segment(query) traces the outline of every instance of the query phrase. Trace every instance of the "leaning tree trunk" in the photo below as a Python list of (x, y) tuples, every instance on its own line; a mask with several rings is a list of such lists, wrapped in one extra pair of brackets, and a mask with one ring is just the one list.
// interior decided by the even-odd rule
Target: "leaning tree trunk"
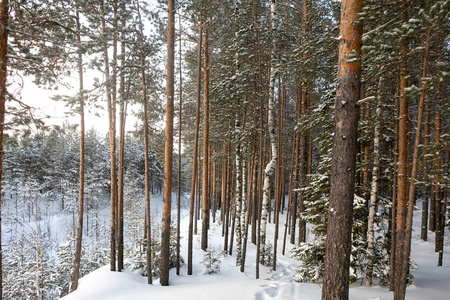
[(162, 286), (169, 286), (169, 272), (170, 240), (171, 210), (172, 178), (173, 156), (173, 128), (174, 106), (174, 55), (175, 15), (174, 0), (168, 0), (168, 25), (167, 44), (168, 52), (167, 65), (167, 95), (166, 118), (165, 141), (164, 191), (163, 198), (162, 232), (161, 235), (161, 251), (160, 274), (160, 282)]
[(266, 166), (264, 173), (263, 198), (262, 202), (260, 228), (259, 249), (259, 260), (260, 262), (265, 260), (266, 240), (266, 229), (268, 210), (270, 199), (271, 176), (273, 175), (278, 157), (278, 147), (276, 139), (275, 116), (275, 103), (274, 90), (276, 74), (275, 69), (275, 61), (276, 35), (275, 30), (277, 17), (276, 12), (275, 0), (271, 0), (270, 5), (271, 24), (272, 32), (272, 50), (270, 62), (270, 77), (269, 88), (268, 111), (268, 120), (269, 134), (272, 153), (272, 158)]
[[(72, 276), (72, 280), (69, 293), (77, 289), (78, 285), (79, 274), (81, 258), (83, 225), (84, 199), (84, 186), (85, 164), (85, 132), (83, 86), (83, 74), (82, 53), (78, 53), (79, 90), (80, 130), (80, 144), (79, 179), (79, 203), (77, 236), (75, 253), (74, 270)], [(80, 33), (80, 23), (78, 7), (76, 5), (76, 24), (77, 32)], [(81, 38), (79, 33), (77, 36), (78, 43), (81, 43)]]
[(341, 38), (339, 47), (338, 83), (335, 107), (335, 127), (333, 141), (333, 151), (330, 182), (330, 196), (325, 256), (325, 265), (322, 295), (322, 299), (328, 300), (335, 299), (348, 299), (349, 291), (349, 275), (354, 187), (354, 181), (357, 144), (357, 129), (359, 113), (357, 105), (360, 94), (360, 83), (361, 69), (360, 62), (362, 25), (358, 17), (363, 5), (363, 0), (341, 0), (341, 19), (340, 30)]
[[(414, 149), (412, 167), (408, 195), (408, 204), (406, 228), (405, 237), (406, 242), (405, 249), (405, 254), (406, 268), (410, 267), (409, 266), (409, 262), (411, 246), (412, 229), (413, 219), (413, 215), (416, 191), (416, 186), (417, 176), (419, 164), (419, 149), (422, 132), (423, 115), (425, 98), (427, 87), (427, 82), (425, 81), (422, 85), (422, 94), (419, 101), (417, 113), (417, 120), (414, 144)], [(425, 50), (424, 56), (423, 71), (423, 77), (426, 77), (428, 73), (428, 64), (429, 50), (431, 31), (430, 26), (427, 31), (426, 45)]]

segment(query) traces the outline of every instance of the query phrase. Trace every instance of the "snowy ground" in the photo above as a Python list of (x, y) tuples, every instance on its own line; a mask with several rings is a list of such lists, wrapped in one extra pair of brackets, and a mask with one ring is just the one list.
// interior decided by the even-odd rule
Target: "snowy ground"
[[(289, 257), (287, 251), (285, 256), (278, 255), (277, 271), (272, 271), (266, 267), (260, 266), (260, 279), (255, 280), (255, 266), (256, 248), (252, 243), (248, 244), (245, 272), (241, 273), (239, 268), (235, 266), (235, 255), (223, 257), (219, 274), (203, 275), (205, 267), (201, 262), (204, 252), (200, 250), (200, 236), (196, 235), (194, 239), (194, 253), (193, 276), (187, 276), (187, 266), (183, 265), (180, 271), (180, 276), (176, 275), (175, 268), (170, 271), (170, 287), (162, 287), (156, 279), (152, 285), (147, 285), (147, 278), (128, 271), (120, 272), (109, 272), (109, 265), (99, 269), (82, 278), (77, 291), (63, 298), (65, 300), (98, 300), (131, 299), (135, 300), (146, 299), (180, 299), (184, 300), (195, 299), (212, 299), (216, 300), (243, 299), (293, 299), (312, 300), (321, 298), (321, 285), (312, 283), (299, 283), (292, 280), (296, 267), (299, 263)], [(434, 252), (434, 234), (429, 234), (429, 241), (425, 242), (421, 241), (419, 235), (420, 211), (416, 211), (414, 225), (416, 229), (413, 236), (412, 249), (412, 259), (418, 266), (418, 270), (412, 270), (415, 284), (407, 288), (406, 299), (411, 300), (436, 299), (450, 299), (450, 254), (448, 243), (449, 234), (446, 232), (446, 245), (444, 253), (444, 267), (437, 268), (437, 256)], [(350, 292), (350, 299), (357, 300), (386, 300), (393, 299), (393, 294), (385, 287), (375, 286), (371, 288), (366, 288), (359, 282), (351, 285)], [(223, 248), (222, 228), (220, 224), (216, 223), (211, 225), (209, 236), (209, 247), (217, 251)], [(181, 255), (187, 260), (188, 217), (186, 209), (183, 213), (181, 229), (182, 243)], [(273, 240), (274, 224), (268, 224), (268, 240)], [(280, 236), (278, 254), (282, 249), (282, 230), (285, 226), (280, 226)], [(201, 230), (201, 222), (198, 222), (199, 230)], [(283, 224), (285, 215), (281, 217)]]

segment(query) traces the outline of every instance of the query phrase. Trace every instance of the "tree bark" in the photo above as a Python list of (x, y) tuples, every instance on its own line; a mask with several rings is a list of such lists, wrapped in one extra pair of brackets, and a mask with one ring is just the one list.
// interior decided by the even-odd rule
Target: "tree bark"
[[(79, 173), (79, 197), (77, 237), (76, 244), (74, 266), (74, 270), (72, 276), (72, 280), (69, 293), (76, 290), (78, 286), (79, 272), (80, 268), (82, 244), (83, 228), (84, 199), (84, 186), (85, 164), (85, 125), (84, 116), (83, 73), (83, 66), (82, 55), (79, 51), (78, 58), (79, 91), (80, 129), (80, 145), (79, 143), (80, 150)], [(78, 5), (75, 6), (76, 12), (76, 28), (78, 33), (77, 36), (77, 40), (81, 45), (80, 26), (80, 22)]]
[[(119, 143), (119, 155), (118, 178), (118, 271), (122, 270), (124, 266), (124, 214), (124, 161), (125, 157), (124, 153), (125, 141), (126, 107), (125, 98), (125, 77), (124, 73), (125, 59), (125, 33), (124, 29), (126, 26), (126, 18), (122, 18), (121, 33), (121, 67), (119, 87), (120, 106)], [(122, 5), (122, 14), (125, 8)]]
[[(145, 58), (144, 53), (142, 47), (140, 50), (140, 67), (141, 75), (142, 95), (143, 117), (144, 152), (144, 191), (145, 213), (145, 227), (146, 251), (147, 261), (146, 259), (147, 274), (148, 272), (147, 279), (148, 284), (152, 284), (152, 267), (151, 234), (151, 222), (150, 199), (150, 165), (149, 161), (148, 118), (147, 95), (146, 81), (145, 74)], [(139, 23), (142, 24), (141, 16), (140, 11), (139, 2), (137, 2), (137, 8)], [(142, 40), (143, 38), (143, 33), (141, 28), (140, 34)], [(143, 40), (141, 41), (143, 44)]]
[(196, 198), (197, 183), (198, 163), (198, 147), (199, 135), (200, 113), (200, 104), (201, 82), (201, 62), (202, 50), (201, 52), (202, 44), (202, 30), (201, 13), (200, 16), (199, 30), (198, 51), (198, 57), (197, 66), (198, 70), (197, 85), (197, 93), (196, 116), (195, 127), (194, 148), (193, 159), (191, 191), (190, 200), (189, 226), (188, 239), (188, 269), (187, 274), (192, 276), (193, 252), (193, 233), (194, 217), (194, 213)]
[(209, 60), (208, 37), (207, 29), (206, 28), (203, 36), (204, 58), (204, 64), (203, 68), (204, 74), (204, 104), (203, 102), (204, 108), (203, 141), (203, 168), (202, 191), (202, 224), (201, 247), (202, 250), (206, 251), (208, 244), (209, 211), (209, 141)]
[(270, 62), (270, 77), (269, 88), (268, 111), (268, 119), (269, 135), (272, 153), (271, 159), (265, 168), (264, 175), (263, 196), (261, 214), (259, 251), (260, 257), (259, 256), (260, 261), (264, 261), (265, 257), (266, 241), (266, 229), (268, 210), (270, 202), (270, 186), (271, 188), (270, 180), (275, 170), (275, 166), (278, 158), (278, 150), (275, 122), (275, 100), (274, 91), (276, 74), (275, 69), (275, 61), (274, 54), (276, 46), (276, 33), (275, 33), (277, 18), (275, 0), (271, 0), (270, 5), (271, 27), (273, 36), (272, 39), (272, 50)]
[(117, 185), (116, 162), (115, 128), (115, 116), (113, 106), (115, 106), (115, 102), (112, 102), (111, 89), (111, 81), (109, 69), (108, 49), (106, 31), (106, 24), (105, 19), (106, 15), (104, 11), (104, 0), (102, 0), (100, 6), (101, 25), (103, 41), (103, 53), (104, 67), (106, 86), (106, 95), (109, 125), (109, 137), (110, 159), (110, 166), (111, 202), (110, 249), (110, 270), (115, 272), (116, 268), (116, 222), (117, 200)]
[(181, 15), (179, 13), (179, 29), (180, 33), (179, 48), (179, 93), (179, 123), (178, 134), (179, 132), (178, 139), (178, 176), (177, 199), (177, 241), (176, 270), (176, 274), (180, 276), (180, 241), (181, 237), (180, 237), (181, 205), (181, 148), (182, 126), (182, 105), (183, 97), (182, 99), (183, 94), (182, 85), (183, 81), (182, 80), (182, 49), (181, 44), (182, 38)]
[(374, 254), (374, 220), (378, 203), (377, 199), (378, 193), (379, 167), (380, 163), (380, 146), (381, 128), (382, 108), (381, 93), (383, 78), (382, 74), (379, 79), (378, 93), (376, 111), (376, 115), (377, 119), (374, 131), (373, 167), (372, 172), (372, 177), (370, 193), (370, 203), (367, 227), (367, 263), (365, 283), (366, 286), (372, 286), (372, 285)]
[[(407, 256), (405, 254), (408, 241), (406, 239), (407, 196), (408, 178), (408, 104), (408, 100), (405, 94), (405, 89), (408, 85), (408, 69), (407, 65), (408, 49), (408, 41), (406, 38), (402, 44), (401, 52), (400, 75), (399, 121), (398, 146), (398, 171), (397, 175), (398, 179), (396, 227), (395, 267), (394, 300), (404, 300), (405, 298), (407, 280), (408, 264)], [(408, 5), (407, 0), (402, 0), (401, 8), (403, 11), (401, 16), (403, 24), (407, 24), (408, 18)]]
[[(424, 184), (422, 189), (423, 197), (422, 207), (421, 230), (421, 239), (427, 242), (428, 236), (428, 225), (429, 205), (430, 189), (428, 184)], [(429, 146), (430, 138), (430, 111), (429, 104), (425, 102), (424, 133), (424, 145), (425, 153), (427, 153), (427, 147)], [(428, 181), (428, 177), (429, 165), (426, 159), (423, 164), (423, 176), (426, 183)]]
[[(357, 145), (357, 129), (359, 114), (357, 105), (360, 95), (360, 84), (361, 70), (360, 61), (361, 47), (362, 25), (357, 15), (362, 11), (363, 0), (342, 0), (341, 5), (341, 18), (340, 31), (341, 37), (339, 48), (338, 84), (335, 108), (335, 127), (333, 141), (333, 151), (330, 182), (330, 197), (327, 230), (324, 277), (322, 293), (322, 299), (326, 300), (337, 299), (343, 300), (348, 299), (349, 291), (349, 274), (354, 188), (354, 182)], [(356, 27), (354, 22), (358, 22)]]
[(169, 272), (170, 240), (171, 212), (172, 186), (173, 149), (173, 128), (174, 106), (174, 53), (175, 31), (175, 15), (174, 0), (168, 0), (168, 22), (167, 45), (167, 86), (166, 91), (167, 95), (166, 116), (165, 143), (165, 157), (164, 176), (163, 213), (162, 218), (161, 249), (160, 276), (160, 282), (162, 286), (169, 286)]
[[(427, 82), (425, 81), (422, 85), (422, 94), (419, 100), (417, 114), (417, 121), (414, 144), (414, 149), (411, 174), (409, 188), (407, 217), (405, 237), (406, 241), (405, 252), (405, 256), (407, 272), (409, 271), (409, 263), (411, 248), (412, 227), (413, 221), (413, 215), (416, 192), (416, 183), (419, 164), (419, 150), (420, 142), (422, 134), (422, 129), (424, 105), (427, 87)], [(426, 45), (424, 54), (423, 73), (422, 72), (423, 77), (426, 77), (428, 73), (430, 39), (431, 35), (431, 27), (429, 27), (427, 31)]]

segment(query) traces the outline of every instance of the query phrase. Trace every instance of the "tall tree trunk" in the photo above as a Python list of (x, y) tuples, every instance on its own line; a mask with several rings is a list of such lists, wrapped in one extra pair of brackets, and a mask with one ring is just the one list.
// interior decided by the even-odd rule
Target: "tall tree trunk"
[(203, 68), (204, 74), (204, 104), (203, 102), (204, 108), (203, 145), (203, 168), (202, 191), (202, 224), (201, 247), (202, 250), (206, 251), (208, 244), (209, 211), (209, 164), (209, 60), (208, 37), (207, 28), (205, 28), (205, 32), (203, 36), (204, 58), (204, 64)]
[[(4, 145), (3, 147), (4, 138), (5, 108), (7, 89), (6, 85), (7, 75), (7, 65), (8, 59), (7, 54), (8, 36), (9, 8), (9, 0), (1, 0), (0, 5), (0, 191), (2, 190), (3, 172)], [(1, 280), (3, 274), (2, 251), (1, 241), (0, 243), (0, 300), (4, 299), (3, 298), (3, 280)], [(2, 193), (0, 193), (0, 242), (2, 237), (1, 232), (1, 213), (2, 197)]]
[(269, 88), (268, 111), (268, 122), (270, 142), (271, 144), (272, 155), (271, 159), (265, 168), (264, 175), (263, 195), (260, 226), (259, 255), (260, 253), (259, 261), (265, 261), (266, 237), (266, 229), (268, 209), (270, 202), (270, 186), (271, 188), (270, 180), (275, 170), (275, 166), (278, 158), (278, 150), (275, 122), (275, 100), (274, 91), (276, 74), (275, 69), (275, 60), (276, 36), (275, 32), (277, 20), (276, 7), (275, 0), (270, 0), (270, 10), (272, 35), (272, 50), (270, 62), (270, 77)]
[(179, 29), (180, 33), (179, 48), (179, 110), (178, 147), (178, 171), (177, 204), (177, 241), (176, 270), (176, 274), (180, 276), (180, 242), (181, 236), (180, 238), (181, 206), (181, 148), (182, 126), (182, 103), (183, 97), (182, 99), (183, 94), (182, 85), (182, 46), (181, 44), (182, 38), (181, 15), (179, 12)]
[[(197, 181), (198, 165), (198, 145), (199, 135), (200, 113), (200, 104), (201, 82), (201, 67), (202, 45), (202, 17), (200, 13), (199, 31), (198, 48), (198, 56), (197, 67), (198, 71), (197, 84), (197, 94), (196, 113), (195, 130), (193, 158), (192, 175), (190, 202), (189, 224), (188, 233), (188, 269), (187, 274), (192, 276), (193, 252), (194, 211), (196, 200)], [(196, 218), (194, 222), (197, 222)]]
[[(150, 165), (149, 160), (148, 119), (147, 96), (147, 91), (145, 73), (145, 58), (143, 49), (141, 47), (140, 52), (140, 64), (142, 92), (143, 118), (144, 151), (144, 176), (145, 184), (144, 182), (145, 219), (145, 228), (146, 250), (146, 254), (147, 258), (146, 263), (148, 278), (147, 280), (148, 284), (152, 284), (152, 272), (151, 229), (151, 222), (150, 199)], [(140, 11), (139, 2), (137, 2), (137, 8), (139, 20), (139, 23), (142, 24), (141, 16)], [(142, 39), (143, 39), (143, 33), (141, 28), (140, 34)], [(143, 40), (141, 41), (143, 44)]]
[[(291, 236), (290, 241), (291, 244), (295, 244), (296, 229), (296, 225), (298, 208), (298, 192), (293, 190), (297, 188), (299, 177), (299, 171), (300, 161), (299, 157), (300, 149), (300, 133), (295, 131), (293, 140), (293, 146), (292, 153), (293, 151), (292, 161), (293, 159), (292, 165), (291, 176), (292, 180), (290, 185), (291, 195), (290, 206), (291, 204), (291, 221), (290, 232)], [(296, 94), (296, 98), (295, 107), (296, 105), (295, 114), (295, 123), (298, 123), (300, 119), (301, 107), (301, 102), (302, 94), (301, 87), (297, 87), (298, 91)], [(295, 130), (295, 125), (293, 129)]]
[[(396, 227), (397, 205), (398, 190), (397, 186), (398, 176), (397, 177), (398, 170), (396, 167), (392, 182), (392, 197), (391, 210), (390, 231), (391, 235), (390, 260), (390, 268), (389, 287), (390, 291), (394, 291), (395, 285), (395, 268), (396, 264), (395, 260), (396, 256)], [(398, 148), (399, 142), (396, 138), (393, 151), (391, 151), (391, 154), (394, 158), (394, 166), (397, 166), (398, 162)], [(398, 122), (395, 122), (394, 129), (396, 136), (398, 136), (399, 130)], [(399, 117), (398, 100), (395, 100), (395, 106), (397, 107), (396, 114), (396, 120)]]
[(109, 124), (109, 138), (110, 158), (111, 204), (111, 210), (110, 253), (110, 270), (115, 272), (116, 268), (116, 222), (117, 200), (117, 184), (116, 161), (115, 128), (115, 102), (112, 102), (111, 81), (109, 69), (108, 49), (106, 31), (106, 24), (105, 20), (106, 14), (104, 11), (104, 0), (102, 0), (100, 9), (102, 36), (104, 41), (103, 48), (103, 52), (104, 68), (106, 85), (106, 93)]
[[(341, 5), (341, 18), (340, 31), (341, 37), (339, 48), (338, 84), (335, 108), (335, 127), (333, 141), (333, 151), (330, 182), (330, 197), (325, 256), (325, 266), (322, 299), (326, 300), (337, 299), (343, 300), (348, 298), (352, 219), (354, 191), (355, 164), (357, 148), (357, 128), (359, 114), (357, 104), (360, 94), (360, 80), (361, 72), (360, 61), (361, 47), (362, 25), (357, 15), (362, 11), (363, 0), (342, 0)], [(357, 27), (353, 24), (357, 22)]]
[[(413, 215), (415, 200), (417, 175), (418, 171), (419, 163), (419, 149), (422, 132), (423, 115), (425, 98), (427, 87), (427, 82), (425, 81), (422, 85), (422, 94), (419, 100), (418, 108), (417, 113), (417, 121), (414, 144), (414, 149), (412, 167), (409, 188), (407, 217), (405, 237), (406, 242), (405, 249), (405, 256), (407, 272), (409, 271), (409, 263), (411, 247), (412, 228), (413, 220)], [(429, 72), (428, 68), (429, 60), (429, 52), (431, 32), (431, 27), (429, 27), (427, 31), (426, 45), (425, 49), (423, 67), (423, 77), (426, 77)]]
[[(427, 242), (428, 236), (428, 225), (429, 205), (430, 189), (427, 183), (425, 183), (422, 188), (423, 200), (422, 207), (421, 230), (421, 239)], [(429, 104), (425, 102), (424, 132), (424, 148), (426, 153), (428, 152), (427, 148), (428, 148), (430, 140), (430, 111)], [(424, 181), (428, 183), (429, 169), (429, 163), (425, 160), (423, 164), (423, 173)], [(424, 96), (427, 97), (427, 95)]]
[[(398, 162), (398, 180), (397, 203), (396, 228), (395, 271), (394, 300), (401, 300), (405, 299), (406, 286), (407, 282), (408, 263), (406, 255), (406, 245), (408, 242), (406, 238), (407, 197), (408, 177), (408, 120), (408, 100), (405, 94), (405, 90), (408, 85), (408, 69), (407, 65), (408, 49), (408, 40), (406, 39), (402, 43), (401, 53), (402, 59), (400, 65), (400, 82), (399, 115), (399, 131), (398, 138), (399, 142), (398, 151), (399, 155)], [(407, 0), (402, 0), (401, 10), (403, 10), (402, 15), (402, 22), (407, 25), (408, 17), (408, 5)]]
[[(303, 131), (300, 136), (300, 164), (298, 182), (298, 187), (301, 188), (305, 187), (307, 183), (308, 163), (308, 131)], [(303, 17), (302, 30), (303, 36), (302, 43), (304, 47), (307, 47), (307, 36), (310, 30), (310, 19), (309, 12), (310, 0), (303, 0)], [(303, 118), (307, 113), (309, 101), (309, 80), (306, 75), (303, 75), (303, 82), (301, 86), (302, 90), (300, 107)], [(301, 216), (305, 210), (305, 201), (304, 196), (300, 194), (299, 197), (299, 211), (300, 215), (299, 222), (299, 230), (298, 234), (299, 238), (299, 244), (306, 241), (306, 223)], [(304, 54), (303, 61), (307, 61), (307, 54)]]
[(115, 219), (116, 232), (115, 236), (116, 240), (116, 248), (117, 270), (121, 270), (118, 267), (119, 255), (118, 251), (119, 245), (119, 210), (118, 187), (118, 168), (117, 147), (116, 143), (117, 113), (117, 109), (116, 105), (117, 101), (117, 32), (118, 28), (117, 23), (117, 4), (118, 0), (112, 0), (113, 13), (112, 28), (113, 29), (112, 46), (113, 50), (111, 63), (112, 75), (110, 78), (111, 86), (111, 94), (112, 120), (112, 124), (114, 135), (114, 140), (115, 166), (115, 207)]
[[(125, 36), (126, 18), (122, 18), (121, 33), (121, 54), (120, 52), (121, 67), (119, 87), (120, 106), (119, 143), (119, 154), (118, 177), (118, 271), (122, 270), (124, 266), (124, 214), (124, 161), (125, 157), (124, 153), (125, 141), (126, 108), (125, 97), (125, 77), (124, 73), (125, 59)], [(122, 14), (125, 10), (125, 8), (122, 4)]]
[(167, 89), (166, 123), (165, 136), (165, 155), (164, 178), (163, 211), (162, 219), (161, 248), (160, 277), (160, 282), (162, 286), (169, 286), (169, 267), (170, 245), (171, 210), (172, 186), (173, 149), (173, 128), (174, 106), (174, 54), (175, 32), (175, 15), (174, 0), (168, 0), (168, 22), (167, 45)]
[[(440, 252), (440, 240), (442, 235), (441, 220), (445, 214), (442, 210), (442, 198), (440, 184), (440, 174), (442, 167), (441, 158), (442, 160), (442, 154), (439, 150), (433, 157), (433, 165), (434, 177), (432, 181), (432, 193), (434, 194), (435, 208), (434, 206), (435, 214), (435, 252)], [(437, 141), (440, 139), (441, 131), (441, 113), (439, 108), (436, 113), (435, 122), (435, 127), (434, 140)]]
[[(79, 272), (80, 268), (82, 244), (83, 228), (84, 197), (84, 186), (85, 164), (85, 125), (84, 116), (83, 73), (83, 66), (82, 53), (79, 52), (78, 57), (79, 93), (79, 97), (80, 127), (80, 144), (79, 179), (79, 188), (78, 219), (77, 236), (75, 253), (74, 268), (69, 292), (75, 291), (78, 286)], [(78, 5), (75, 6), (76, 12), (76, 28), (78, 33), (77, 36), (77, 40), (81, 45), (80, 26), (80, 22)]]
[(372, 177), (369, 203), (370, 203), (367, 227), (367, 263), (365, 283), (366, 286), (372, 286), (374, 255), (375, 254), (374, 247), (375, 238), (374, 234), (374, 221), (378, 203), (377, 199), (378, 193), (379, 168), (380, 162), (380, 145), (381, 129), (382, 107), (381, 94), (382, 90), (383, 75), (379, 77), (378, 93), (376, 111), (376, 115), (377, 119), (374, 131), (373, 167), (372, 172)]
[[(240, 142), (236, 147), (235, 159), (236, 165), (236, 176), (235, 199), (236, 211), (235, 216), (236, 220), (235, 221), (236, 248), (236, 266), (240, 266), (239, 265), (241, 261), (241, 257), (242, 233), (240, 223), (241, 218), (242, 200), (242, 187), (245, 183), (242, 182), (241, 165)], [(239, 140), (240, 133), (239, 130), (239, 121), (236, 120), (236, 132)]]

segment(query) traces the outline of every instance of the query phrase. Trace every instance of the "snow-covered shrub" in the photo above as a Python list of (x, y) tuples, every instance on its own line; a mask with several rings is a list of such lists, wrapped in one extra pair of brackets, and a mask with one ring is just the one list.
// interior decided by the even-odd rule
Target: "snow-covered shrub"
[[(127, 248), (126, 253), (128, 258), (125, 263), (125, 267), (129, 268), (133, 271), (136, 270), (140, 270), (143, 276), (148, 276), (147, 265), (146, 261), (147, 261), (146, 245), (147, 245), (146, 239), (140, 239), (139, 243), (135, 244), (131, 247)], [(153, 276), (159, 276), (160, 272), (161, 246), (161, 239), (160, 235), (159, 228), (153, 224), (152, 227), (151, 252), (152, 258), (152, 272)], [(169, 268), (173, 268), (176, 267), (176, 249), (177, 245), (176, 238), (176, 231), (175, 224), (172, 222), (171, 227), (169, 250)], [(180, 256), (180, 264), (184, 264), (184, 259)]]
[(302, 265), (298, 266), (297, 273), (294, 277), (294, 280), (301, 282), (305, 282), (310, 281), (315, 282), (322, 278), (324, 270), (325, 245), (325, 241), (322, 239), (316, 239), (311, 242), (302, 243), (297, 247), (292, 248), (288, 251), (291, 253), (291, 257), (297, 260), (302, 261)]
[(6, 245), (3, 260), (4, 264), (3, 275), (3, 293), (5, 299), (59, 299), (61, 293), (61, 289), (58, 284), (57, 279), (58, 277), (55, 266), (55, 261), (51, 259), (43, 246), (34, 240), (23, 235), (17, 240), (10, 244)]
[(219, 273), (220, 271), (220, 264), (224, 254), (224, 252), (222, 251), (217, 252), (213, 249), (207, 248), (202, 260), (201, 263), (203, 263), (206, 269), (203, 273), (204, 274), (212, 274)]

